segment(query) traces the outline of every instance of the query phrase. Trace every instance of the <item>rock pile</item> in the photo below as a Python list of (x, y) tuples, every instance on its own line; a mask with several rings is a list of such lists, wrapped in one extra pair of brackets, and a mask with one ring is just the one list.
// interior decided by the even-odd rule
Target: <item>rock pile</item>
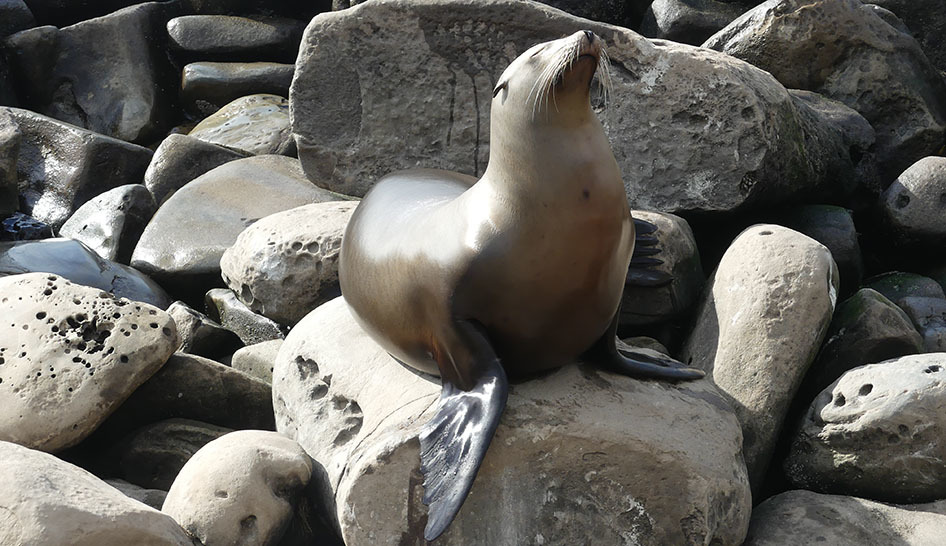
[(659, 544), (934, 543), (946, 534), (946, 293), (946, 84), (945, 13), (934, 2), (894, 0), (647, 1), (394, 0), (297, 2), (249, 0), (87, 1), (0, 0), (0, 474), (0, 542), (56, 544), (421, 544), (426, 517), (416, 438), (440, 393), (439, 379), (411, 371), (386, 354), (356, 324), (338, 290), (337, 255), (356, 203), (382, 175), (402, 167), (435, 167), (480, 176), (489, 157), (489, 101), (499, 73), (529, 45), (587, 28), (605, 39), (610, 57), (610, 89), (593, 93), (593, 104), (608, 133), (635, 215), (658, 225), (660, 269), (674, 277), (666, 286), (625, 291), (619, 333), (639, 345), (667, 352), (707, 372), (707, 379), (683, 385), (636, 381), (578, 363), (512, 385), (506, 412), (468, 500), (440, 544)]

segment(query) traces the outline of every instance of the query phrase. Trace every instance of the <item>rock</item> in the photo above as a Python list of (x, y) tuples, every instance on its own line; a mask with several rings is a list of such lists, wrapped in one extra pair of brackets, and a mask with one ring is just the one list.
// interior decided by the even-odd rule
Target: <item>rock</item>
[(12, 78), (6, 61), (2, 55), (0, 55), (0, 106), (19, 106), (20, 103), (13, 86)]
[(154, 544), (188, 546), (197, 545), (171, 517), (127, 497), (121, 492), (82, 469), (62, 461), (51, 455), (6, 442), (0, 442), (0, 480), (5, 485), (0, 490), (0, 511), (3, 515), (3, 525), (0, 536), (4, 544), (68, 544), (81, 545), (108, 544)]
[(946, 353), (930, 353), (903, 357), (850, 370), (820, 394), (812, 404), (792, 442), (791, 451), (785, 465), (786, 474), (795, 486), (820, 492), (853, 495), (886, 502), (902, 503), (925, 502), (946, 498), (946, 364)]
[(22, 213), (18, 212), (14, 212), (11, 216), (4, 218), (0, 224), (0, 241), (16, 241), (46, 239), (53, 237), (52, 228), (48, 225)]
[(946, 502), (941, 501), (923, 505), (892, 506), (854, 497), (825, 495), (803, 490), (792, 490), (768, 499), (754, 509), (745, 546), (784, 546), (821, 543), (839, 546), (862, 546), (866, 544), (907, 544), (932, 546), (939, 543), (946, 532)]
[(747, 9), (740, 2), (707, 0), (654, 0), (645, 12), (640, 29), (641, 34), (649, 38), (665, 39), (693, 45), (699, 45), (727, 25)]
[(858, 240), (858, 235), (851, 212), (845, 208), (828, 205), (805, 205), (789, 212), (785, 219), (785, 225), (810, 237), (828, 248), (839, 269), (840, 279), (840, 294), (852, 294), (862, 282), (864, 268), (862, 255)]
[(354, 201), (309, 204), (268, 216), (243, 231), (232, 246), (224, 252), (220, 262), (223, 279), (240, 300), (253, 311), (284, 325), (293, 325), (318, 305), (340, 295), (338, 280), (338, 257), (347, 224), (358, 203)]
[(306, 204), (334, 200), (342, 198), (313, 185), (306, 179), (297, 160), (282, 156), (258, 156), (226, 163), (200, 176), (172, 195), (159, 209), (145, 229), (132, 256), (132, 266), (142, 270), (173, 289), (178, 288), (185, 292), (203, 294), (210, 288), (220, 285), (220, 259), (224, 251), (232, 245), (243, 230), (264, 216)]
[(297, 443), (275, 432), (255, 431), (238, 431), (226, 435), (207, 444), (186, 464), (170, 489), (162, 511), (175, 519), (191, 534), (205, 544), (236, 544), (259, 545), (279, 544), (293, 514), (293, 506), (312, 475), (312, 460)]
[(139, 486), (167, 491), (187, 461), (201, 448), (210, 442), (232, 431), (231, 429), (187, 419), (168, 419), (141, 428), (131, 433), (110, 451), (111, 457), (106, 457), (112, 472), (117, 472), (126, 480)]
[(164, 139), (154, 152), (154, 156), (144, 175), (144, 184), (151, 192), (158, 205), (162, 204), (175, 192), (186, 184), (216, 167), (228, 162), (247, 157), (247, 154), (206, 142), (196, 138), (180, 134), (173, 134)]
[(661, 287), (626, 285), (623, 295), (620, 320), (622, 325), (642, 325), (663, 322), (680, 316), (692, 306), (700, 294), (705, 278), (693, 233), (686, 221), (676, 215), (644, 211), (632, 211), (633, 217), (647, 221), (657, 226), (657, 230), (654, 234), (658, 239), (659, 254), (651, 256), (664, 262), (648, 269), (669, 273), (673, 278), (671, 283)]
[(38, 27), (15, 34), (6, 40), (13, 78), (26, 107), (56, 119), (125, 141), (147, 144), (164, 134), (175, 117), (173, 91), (177, 85), (177, 74), (166, 54), (164, 23), (176, 12), (175, 3), (150, 2), (125, 8), (113, 13), (59, 29), (51, 26)]
[(167, 495), (166, 491), (155, 489), (146, 489), (122, 480), (115, 479), (103, 480), (108, 484), (121, 492), (128, 497), (159, 511)]
[(258, 343), (241, 348), (234, 353), (231, 362), (231, 367), (265, 381), (271, 384), (274, 365), (278, 351), (283, 343), (282, 338)]
[(934, 298), (908, 297), (900, 300), (900, 306), (909, 317), (922, 337), (925, 352), (946, 352), (946, 299)]
[(277, 95), (267, 94), (256, 94), (234, 100), (203, 120), (188, 135), (208, 142), (224, 146), (251, 155), (275, 154), (288, 155), (295, 155), (295, 145), (291, 133), (288, 104), (286, 99)]
[[(613, 67), (611, 101), (601, 118), (608, 130), (633, 208), (668, 211), (730, 211), (824, 191), (834, 192), (854, 184), (853, 164), (842, 131), (828, 120), (812, 120), (817, 112), (800, 112), (792, 96), (768, 74), (731, 57), (698, 48), (667, 42), (651, 42), (628, 30), (576, 18), (535, 3), (510, 0), (413, 2), (406, 0), (387, 0), (362, 4), (345, 11), (321, 14), (312, 20), (305, 33), (290, 94), (293, 130), (305, 172), (315, 183), (349, 195), (363, 195), (379, 177), (397, 169), (421, 166), (446, 169), (479, 176), (488, 159), (489, 107), (493, 85), (509, 62), (530, 45), (587, 28), (604, 38)], [(808, 132), (816, 124), (820, 132)]]
[(259, 60), (276, 60), (284, 62), (294, 62), (305, 23), (295, 19), (253, 16), (199, 15), (187, 15), (172, 19), (167, 22), (167, 30), (172, 47), (195, 57), (208, 60), (238, 60), (248, 58)]
[(913, 248), (936, 247), (946, 244), (946, 226), (942, 220), (946, 215), (946, 157), (930, 156), (919, 160), (902, 173), (882, 194), (880, 207), (890, 232), (884, 242), (892, 247), (907, 245)]
[(184, 67), (182, 81), (182, 95), (188, 102), (207, 103), (216, 109), (244, 96), (263, 93), (288, 97), (290, 86), (294, 71), (294, 64), (267, 62), (233, 62), (229, 63), (217, 62), (193, 62)]
[(946, 129), (946, 83), (939, 72), (928, 60), (915, 39), (893, 27), (859, 0), (769, 0), (744, 14), (704, 43), (704, 47), (724, 52), (749, 62), (769, 72), (787, 87), (811, 90), (840, 101), (861, 113), (877, 131), (877, 154), (883, 182), (889, 182), (916, 160), (934, 153), (941, 147)]
[(285, 338), (285, 329), (270, 319), (255, 313), (239, 300), (230, 289), (214, 289), (207, 292), (205, 302), (209, 315), (229, 330), (237, 334), (246, 346), (262, 342)]
[(105, 191), (126, 184), (140, 183), (152, 155), (149, 149), (84, 130), (26, 110), (0, 107), (0, 111), (8, 113), (9, 117), (0, 117), (0, 126), (6, 126), (11, 116), (22, 134), (17, 162), (21, 211), (58, 229), (73, 212), (88, 200)]
[(6, 218), (18, 210), (18, 190), (17, 167), (18, 154), (22, 133), (12, 116), (7, 111), (0, 109), (0, 218)]
[(926, 55), (933, 64), (942, 71), (946, 71), (946, 45), (941, 38), (946, 30), (946, 19), (943, 15), (943, 6), (936, 0), (871, 0), (871, 4), (881, 6), (895, 13), (918, 42)]
[(893, 302), (898, 305), (903, 298), (912, 297), (928, 297), (946, 299), (944, 288), (931, 278), (912, 273), (898, 272), (894, 271), (874, 276), (865, 280), (864, 284), (880, 293)]
[(181, 301), (176, 301), (168, 308), (168, 312), (176, 322), (182, 341), (180, 351), (217, 360), (231, 354), (244, 345), (239, 337), (205, 315), (191, 308)]
[(31, 241), (0, 242), (0, 277), (36, 272), (50, 273), (61, 276), (77, 284), (96, 288), (110, 292), (119, 297), (146, 303), (166, 310), (172, 300), (162, 288), (149, 278), (133, 268), (103, 259), (80, 242), (64, 238)]
[(130, 184), (107, 191), (93, 198), (80, 207), (62, 226), (59, 231), (60, 235), (80, 241), (103, 258), (127, 264), (142, 232), (157, 208), (153, 196), (143, 184)]
[[(617, 543), (664, 544), (685, 542), (739, 544), (745, 532), (750, 501), (748, 485), (741, 460), (739, 426), (723, 397), (706, 380), (677, 384), (637, 381), (582, 365), (569, 365), (543, 377), (511, 385), (506, 410), (468, 499), (441, 541), (446, 544), (520, 544), (551, 539), (556, 543)], [(382, 350), (358, 327), (341, 297), (315, 309), (292, 330), (278, 355), (273, 381), (278, 430), (296, 439), (328, 473), (324, 501), (337, 516), (343, 540), (349, 545), (420, 543), (425, 522), (417, 436), (421, 425), (431, 416), (441, 390), (439, 381), (404, 367)]]
[(94, 439), (98, 441), (117, 440), (146, 425), (173, 418), (183, 418), (233, 429), (256, 429), (275, 430), (270, 385), (226, 366), (205, 358), (184, 353), (175, 353), (161, 370), (138, 388), (101, 428)]
[(826, 334), (835, 305), (838, 282), (837, 268), (827, 248), (806, 236), (782, 226), (760, 224), (748, 228), (733, 241), (707, 284), (696, 317), (695, 325), (681, 353), (681, 360), (705, 371), (730, 398), (744, 430), (743, 451), (753, 489), (758, 490), (764, 477), (791, 401)]
[(10, 35), (23, 30), (34, 27), (36, 23), (32, 13), (26, 3), (22, 0), (0, 0), (0, 40)]
[(0, 419), (0, 440), (15, 442), (28, 447), (52, 452), (74, 445), (87, 436), (139, 386), (161, 367), (180, 343), (173, 321), (165, 312), (148, 305), (115, 298), (99, 290), (74, 284), (54, 275), (33, 273), (0, 278), (0, 316), (4, 317), (0, 336), (0, 388), (5, 394)]
[(140, 3), (140, 0), (97, 0), (93, 2), (86, 0), (26, 0), (37, 20), (43, 24), (63, 27), (93, 18), (103, 16), (128, 6)]

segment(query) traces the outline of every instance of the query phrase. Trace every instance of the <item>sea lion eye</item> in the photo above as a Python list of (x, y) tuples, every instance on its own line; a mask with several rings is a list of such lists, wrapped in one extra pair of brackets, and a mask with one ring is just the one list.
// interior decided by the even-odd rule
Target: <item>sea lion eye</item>
[(507, 88), (508, 82), (505, 81), (498, 84), (493, 91), (492, 96), (496, 97), (501, 90)]

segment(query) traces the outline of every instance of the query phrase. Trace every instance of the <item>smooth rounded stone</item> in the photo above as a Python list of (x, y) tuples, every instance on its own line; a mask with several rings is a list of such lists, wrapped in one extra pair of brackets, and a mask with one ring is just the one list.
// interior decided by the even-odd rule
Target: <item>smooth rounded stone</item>
[(827, 248), (805, 235), (781, 226), (761, 224), (747, 228), (731, 244), (708, 282), (697, 311), (695, 324), (681, 352), (681, 360), (691, 366), (703, 369), (730, 399), (743, 427), (743, 451), (753, 489), (757, 492), (765, 475), (790, 404), (825, 336), (835, 307), (838, 284), (837, 268)]
[(27, 107), (45, 115), (105, 135), (140, 144), (149, 144), (163, 135), (171, 126), (175, 116), (173, 91), (176, 87), (178, 75), (167, 55), (164, 24), (177, 10), (176, 4), (167, 2), (149, 2), (125, 8), (110, 14), (59, 29), (52, 26), (39, 27), (21, 32), (9, 37), (6, 42), (12, 78)]
[(894, 13), (905, 26), (909, 28), (910, 33), (919, 43), (929, 60), (942, 71), (946, 71), (946, 43), (942, 38), (946, 32), (946, 20), (940, 0), (871, 0), (871, 3), (887, 9)]
[(312, 181), (341, 193), (361, 196), (383, 175), (402, 168), (424, 167), (441, 168), (477, 176), (484, 172), (489, 152), (489, 113), (493, 84), (516, 55), (536, 43), (584, 29), (595, 31), (606, 43), (612, 64), (610, 105), (599, 115), (608, 132), (633, 208), (668, 211), (726, 211), (775, 203), (791, 196), (812, 197), (816, 190), (836, 193), (854, 185), (853, 163), (841, 128), (809, 109), (802, 112), (786, 89), (766, 72), (717, 52), (670, 42), (652, 42), (631, 31), (574, 17), (540, 4), (510, 0), (433, 0), (420, 3), (409, 0), (384, 0), (364, 3), (344, 11), (319, 14), (306, 29), (290, 94), (292, 126), (304, 170)]
[(792, 490), (767, 499), (753, 510), (748, 536), (743, 546), (793, 546), (803, 544), (823, 544), (835, 546), (861, 546), (872, 544), (931, 546), (941, 544), (946, 532), (946, 502), (942, 501), (927, 504), (894, 506), (848, 496), (826, 495), (804, 490)]
[(145, 275), (133, 268), (103, 259), (79, 241), (65, 238), (39, 240), (0, 242), (0, 277), (37, 272), (59, 275), (77, 284), (96, 288), (110, 292), (119, 297), (147, 303), (166, 310), (172, 300), (161, 287)]
[(121, 185), (139, 183), (153, 154), (149, 149), (82, 129), (27, 110), (0, 107), (0, 112), (7, 112), (9, 116), (0, 117), (0, 130), (12, 119), (22, 134), (19, 146), (19, 154), (16, 164), (21, 206), (20, 210), (57, 229), (85, 202), (103, 192)]
[(287, 97), (294, 72), (294, 64), (267, 62), (195, 62), (184, 66), (182, 81), (182, 97), (189, 102), (202, 102), (219, 108), (243, 96), (264, 93)]
[(0, 441), (0, 480), (4, 485), (0, 490), (0, 543), (14, 545), (45, 545), (68, 544), (78, 546), (96, 546), (106, 544), (125, 544), (194, 546), (198, 544), (169, 516), (128, 497), (120, 491), (86, 471), (48, 454), (11, 443)]
[(935, 153), (941, 148), (946, 128), (946, 84), (940, 72), (931, 64), (915, 39), (892, 26), (860, 0), (769, 0), (747, 12), (704, 43), (705, 47), (727, 53), (768, 71), (787, 87), (814, 91), (847, 104), (865, 117), (877, 131), (876, 149), (883, 183), (892, 180), (916, 160)]
[(810, 237), (828, 248), (839, 269), (840, 279), (840, 294), (852, 294), (862, 282), (864, 265), (856, 227), (850, 210), (840, 207), (828, 205), (803, 205), (789, 212), (784, 219), (785, 225)]
[(649, 38), (665, 39), (693, 45), (698, 45), (723, 28), (744, 12), (748, 7), (738, 2), (727, 2), (711, 0), (654, 0), (644, 14), (640, 29), (641, 34)]
[(260, 93), (239, 98), (227, 104), (195, 126), (189, 135), (207, 142), (227, 147), (251, 155), (277, 154), (284, 155), (293, 155), (295, 148), (291, 133), (288, 100), (278, 95)]
[(144, 184), (151, 192), (156, 202), (161, 205), (175, 192), (186, 184), (218, 166), (228, 162), (247, 157), (247, 154), (206, 142), (190, 136), (179, 134), (172, 134), (163, 140), (154, 152), (154, 156), (144, 174)]
[(191, 308), (181, 301), (176, 301), (168, 307), (168, 312), (175, 321), (182, 340), (180, 351), (205, 357), (215, 360), (229, 355), (243, 346), (242, 342), (236, 334), (225, 328), (205, 315)]
[(111, 471), (116, 472), (124, 479), (139, 486), (153, 489), (168, 490), (184, 465), (198, 450), (210, 442), (232, 431), (232, 429), (192, 420), (179, 418), (161, 421), (141, 428), (131, 433), (110, 451), (111, 457), (107, 458)]
[(277, 339), (258, 343), (241, 348), (234, 353), (231, 362), (231, 367), (270, 383), (272, 382), (272, 376), (277, 354), (283, 343), (282, 339)]
[(28, 447), (53, 452), (74, 445), (90, 434), (140, 385), (159, 370), (180, 343), (173, 321), (165, 312), (148, 305), (114, 297), (97, 289), (74, 284), (54, 275), (31, 273), (0, 278), (0, 388), (4, 401), (0, 410), (0, 440), (15, 442)]
[(917, 297), (908, 297), (900, 300), (900, 306), (909, 317), (922, 337), (925, 352), (946, 352), (946, 299)]
[[(569, 365), (540, 378), (511, 385), (506, 409), (472, 489), (458, 515), (440, 541), (445, 544), (525, 544), (549, 540), (557, 544), (653, 544), (698, 543), (739, 544), (744, 536), (750, 508), (749, 488), (741, 455), (739, 425), (724, 398), (707, 380), (677, 384), (639, 381), (580, 365)], [(417, 436), (421, 425), (433, 415), (441, 389), (439, 380), (412, 370), (395, 361), (357, 326), (343, 298), (337, 298), (312, 311), (290, 332), (277, 357), (273, 386), (278, 431), (296, 439), (326, 471), (326, 488), (321, 495), (348, 546), (420, 543), (426, 518)]]
[(271, 17), (212, 15), (186, 15), (169, 20), (166, 25), (171, 45), (176, 49), (204, 59), (225, 59), (234, 60), (250, 58), (257, 60), (278, 60), (290, 63), (294, 60), (305, 24), (301, 20)]
[(313, 464), (310, 458), (298, 443), (280, 434), (273, 432), (245, 430), (229, 433), (209, 443), (198, 451), (186, 464), (170, 489), (162, 510), (180, 523), (182, 527), (205, 544), (275, 545), (279, 543), (291, 520), (296, 502), (312, 476)]
[(167, 491), (156, 489), (147, 489), (119, 479), (108, 479), (103, 481), (118, 490), (128, 497), (157, 510), (160, 510), (167, 495)]
[(654, 234), (658, 240), (659, 253), (645, 258), (655, 258), (663, 262), (646, 269), (670, 274), (673, 279), (668, 285), (657, 287), (630, 284), (626, 286), (623, 294), (620, 321), (622, 325), (643, 325), (659, 323), (678, 317), (692, 307), (699, 296), (705, 280), (695, 239), (689, 224), (680, 217), (670, 214), (636, 210), (632, 212), (633, 217), (647, 221), (657, 226), (657, 230)]
[(873, 289), (882, 294), (897, 305), (903, 298), (912, 297), (926, 297), (946, 299), (946, 294), (943, 287), (936, 281), (928, 277), (912, 273), (894, 271), (881, 274), (865, 280), (864, 285)]
[(22, 132), (8, 111), (0, 109), (0, 219), (7, 217), (17, 211), (19, 205), (18, 200), (18, 189), (17, 166), (18, 154)]
[(317, 306), (340, 295), (338, 276), (338, 258), (346, 226), (359, 202), (353, 201), (342, 201), (310, 204), (271, 215), (262, 219), (242, 232), (233, 245), (224, 252), (220, 262), (223, 279), (240, 300), (253, 311), (284, 325), (295, 324)]
[(95, 439), (116, 441), (146, 425), (173, 418), (189, 419), (232, 429), (252, 429), (275, 430), (270, 385), (253, 377), (203, 357), (178, 352), (173, 355), (162, 368), (136, 390), (100, 429)]
[(878, 292), (870, 288), (863, 288), (839, 304), (830, 324), (825, 341), (815, 362), (811, 367), (797, 396), (805, 407), (823, 390), (834, 382), (850, 369), (894, 358), (923, 352), (923, 339), (902, 309)]
[(946, 498), (946, 353), (930, 353), (903, 357), (850, 370), (821, 393), (812, 403), (792, 441), (790, 452), (784, 466), (787, 477), (798, 487), (828, 493), (853, 495), (886, 502), (902, 503), (925, 502)]
[(93, 18), (103, 16), (132, 5), (141, 3), (139, 0), (25, 0), (36, 17), (41, 24), (63, 27)]
[(908, 245), (914, 247), (941, 247), (946, 245), (946, 164), (946, 157), (929, 156), (919, 160), (903, 172), (882, 194), (880, 206), (889, 230), (887, 243), (891, 246)]
[(214, 289), (207, 292), (205, 302), (209, 316), (220, 323), (225, 328), (237, 334), (246, 346), (267, 341), (285, 338), (286, 329), (274, 321), (256, 313), (240, 301), (230, 289)]
[(22, 0), (0, 0), (0, 40), (17, 32), (36, 26), (36, 22), (32, 13), (26, 3)]
[(343, 198), (316, 186), (306, 179), (297, 160), (291, 157), (269, 155), (241, 159), (223, 164), (198, 177), (176, 192), (161, 206), (145, 229), (132, 256), (132, 265), (164, 283), (183, 287), (201, 295), (209, 288), (220, 285), (220, 259), (226, 249), (233, 245), (240, 233), (259, 219), (274, 213), (311, 203), (337, 200)]
[(133, 250), (145, 227), (157, 209), (153, 196), (145, 186), (140, 184), (130, 184), (107, 191), (93, 198), (80, 207), (62, 226), (59, 231), (60, 236), (72, 238), (80, 241), (103, 258), (123, 263), (129, 263)]
[(52, 228), (48, 225), (22, 213), (15, 211), (12, 215), (0, 221), (0, 241), (16, 241), (33, 240), (53, 238)]

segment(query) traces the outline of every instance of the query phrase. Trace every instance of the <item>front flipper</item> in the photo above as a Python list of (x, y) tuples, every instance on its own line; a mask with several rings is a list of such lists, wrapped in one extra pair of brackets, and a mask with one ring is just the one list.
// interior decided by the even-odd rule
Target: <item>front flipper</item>
[(625, 286), (657, 287), (664, 286), (672, 282), (673, 278), (669, 273), (654, 268), (664, 263), (662, 259), (652, 257), (660, 252), (660, 248), (656, 245), (660, 242), (653, 233), (657, 231), (657, 225), (638, 218), (634, 218), (635, 230), (635, 243), (634, 250), (626, 278)]
[(429, 508), (424, 538), (429, 542), (440, 536), (455, 517), (469, 492), (505, 407), (508, 393), (508, 383), (505, 372), (483, 334), (468, 324), (467, 335), (475, 338), (472, 349), (475, 366), (480, 373), (470, 391), (464, 391), (444, 379), (436, 415), (422, 427), (419, 438), (421, 446), (421, 471), (424, 475), (425, 494), (423, 501)]

